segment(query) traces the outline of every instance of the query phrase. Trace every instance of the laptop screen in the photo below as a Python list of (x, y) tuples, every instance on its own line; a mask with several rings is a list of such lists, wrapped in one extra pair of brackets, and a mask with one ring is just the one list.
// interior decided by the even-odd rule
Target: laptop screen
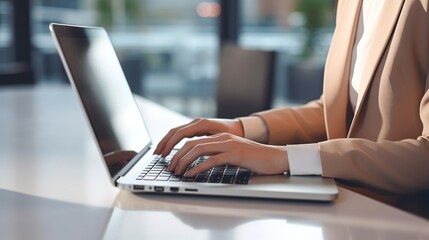
[(107, 167), (112, 178), (139, 152), (150, 144), (150, 138), (145, 125), (125, 77), (115, 52), (106, 31), (102, 28), (89, 28), (55, 25), (51, 27), (55, 35), (66, 66), (69, 71), (69, 76), (77, 91), (84, 108), (93, 132), (103, 156)]

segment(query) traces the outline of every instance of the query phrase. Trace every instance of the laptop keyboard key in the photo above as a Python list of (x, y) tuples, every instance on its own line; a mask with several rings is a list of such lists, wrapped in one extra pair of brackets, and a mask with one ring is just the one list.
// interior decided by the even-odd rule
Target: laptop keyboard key
[(234, 183), (235, 177), (236, 176), (226, 175), (222, 178), (222, 179), (221, 183), (232, 184)]
[(181, 181), (184, 182), (194, 182), (194, 177), (183, 177)]
[(180, 182), (181, 181), (181, 177), (179, 176), (174, 176), (174, 175), (170, 177), (169, 180), (169, 181), (176, 182)]
[(156, 179), (156, 176), (150, 175), (148, 175), (144, 177), (143, 180), (151, 180), (151, 181)]
[(248, 183), (250, 176), (250, 171), (244, 169), (240, 169), (237, 175), (235, 183), (238, 184), (248, 184)]
[(208, 182), (211, 183), (220, 183), (222, 178), (222, 175), (213, 175), (213, 174), (209, 177)]
[(198, 175), (197, 175), (195, 179), (195, 182), (201, 182), (199, 183), (203, 182), (207, 182), (208, 180), (208, 176), (206, 175), (200, 175), (202, 176)]
[(166, 176), (160, 176), (156, 178), (156, 181), (167, 181), (169, 178), (169, 176), (164, 177)]

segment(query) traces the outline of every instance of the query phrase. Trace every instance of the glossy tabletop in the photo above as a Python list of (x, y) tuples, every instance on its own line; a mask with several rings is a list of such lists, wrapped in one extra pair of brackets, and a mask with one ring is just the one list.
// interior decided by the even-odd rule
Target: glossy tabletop
[[(340, 187), (339, 197), (332, 203), (307, 202), (161, 195), (139, 195), (119, 190), (111, 185), (76, 97), (69, 86), (63, 85), (29, 87), (0, 87), (0, 239), (207, 239), (429, 239), (429, 221), (386, 205)], [(190, 119), (137, 96), (137, 101), (147, 121), (148, 127), (155, 142), (161, 138), (170, 128), (189, 121)]]

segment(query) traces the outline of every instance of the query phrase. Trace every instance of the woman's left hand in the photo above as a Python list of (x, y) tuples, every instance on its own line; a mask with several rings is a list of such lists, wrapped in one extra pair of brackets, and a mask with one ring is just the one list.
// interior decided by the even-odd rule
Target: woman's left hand
[[(259, 174), (279, 174), (289, 171), (289, 166), (287, 154), (285, 146), (274, 146), (257, 143), (250, 140), (226, 133), (221, 133), (209, 137), (196, 140), (190, 140), (174, 155), (169, 165), (168, 170), (173, 172), (177, 175), (183, 175), (187, 177), (192, 177), (202, 172), (206, 171), (215, 166), (222, 165), (232, 165), (242, 167)], [(205, 161), (196, 165), (185, 173), (187, 166), (201, 156), (209, 156)]]

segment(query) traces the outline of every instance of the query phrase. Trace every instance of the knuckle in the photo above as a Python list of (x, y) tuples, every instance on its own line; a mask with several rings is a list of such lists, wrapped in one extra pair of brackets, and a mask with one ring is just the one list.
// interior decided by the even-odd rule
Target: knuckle
[(225, 143), (233, 145), (234, 146), (238, 144), (238, 141), (236, 139), (232, 138), (225, 141), (227, 142)]
[(177, 131), (178, 127), (174, 128), (173, 128), (169, 130), (168, 134), (171, 135), (172, 135)]
[(232, 140), (233, 139), (237, 139), (237, 136), (233, 134), (229, 133), (226, 133), (227, 140), (228, 139)]
[(184, 165), (183, 161), (179, 161), (176, 166), (177, 171), (178, 170), (181, 170), (182, 169)]
[(179, 172), (183, 172), (187, 167), (187, 166), (190, 164), (185, 161), (181, 161), (177, 164), (176, 168)]
[(190, 140), (186, 142), (181, 149), (189, 149), (194, 148), (192, 147), (196, 144), (196, 140)]
[(181, 127), (176, 129), (175, 134), (176, 135), (181, 134), (184, 130), (184, 128), (185, 130), (187, 126), (183, 126)]
[(227, 139), (231, 137), (229, 133), (227, 133), (223, 132), (222, 134), (221, 132), (221, 136)]
[(231, 139), (231, 134), (223, 132), (221, 133), (219, 133), (215, 135), (216, 137), (222, 140), (227, 140)]
[(191, 124), (200, 123), (202, 119), (203, 118), (194, 118), (196, 119), (192, 120)]
[(178, 134), (178, 132), (179, 130), (173, 132), (172, 133), (168, 141), (170, 142), (171, 140), (175, 138)]
[(207, 163), (211, 166), (215, 166), (220, 164), (220, 160), (219, 157), (215, 156), (212, 156), (208, 159), (207, 160), (208, 162)]
[(209, 120), (204, 118), (200, 118), (202, 119), (199, 119), (198, 124), (200, 124), (203, 128), (207, 128)]
[(192, 151), (197, 152), (199, 152), (203, 150), (205, 145), (203, 144), (196, 144), (192, 149)]
[(211, 136), (214, 138), (223, 139), (224, 137), (224, 133), (217, 133)]

